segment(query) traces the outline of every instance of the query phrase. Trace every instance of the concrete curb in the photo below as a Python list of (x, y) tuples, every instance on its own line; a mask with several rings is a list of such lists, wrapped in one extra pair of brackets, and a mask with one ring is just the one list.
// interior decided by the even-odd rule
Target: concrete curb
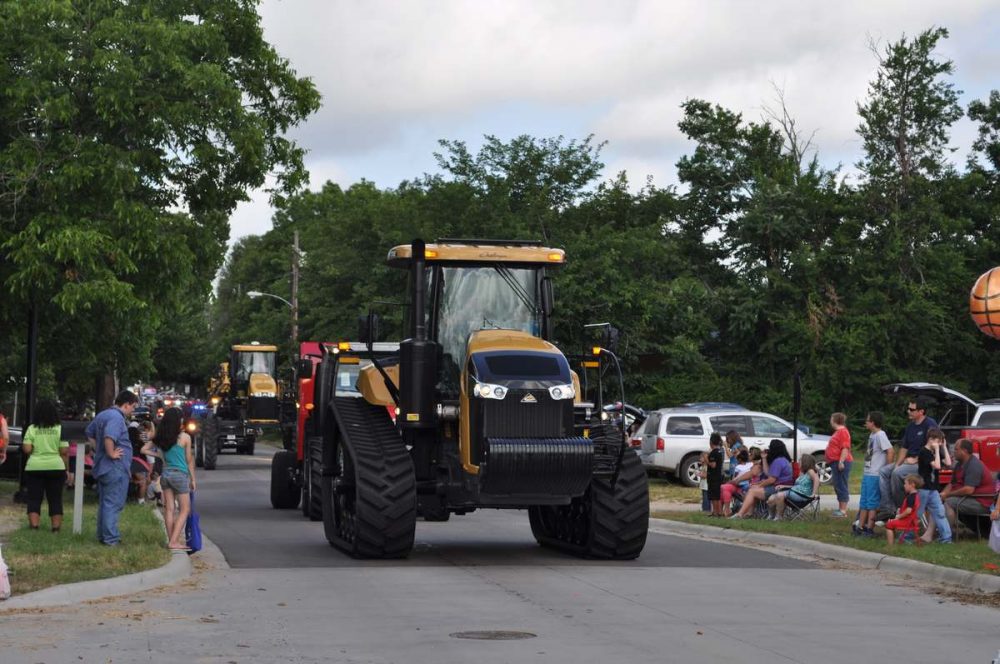
[[(70, 605), (82, 602), (124, 595), (133, 595), (139, 592), (181, 581), (190, 576), (193, 568), (190, 556), (185, 554), (172, 554), (169, 562), (161, 567), (127, 575), (50, 587), (0, 602), (0, 613), (10, 609), (32, 609)], [(162, 522), (162, 515), (158, 509), (153, 512)], [(203, 534), (203, 544), (210, 544)]]
[(663, 534), (696, 538), (701, 538), (738, 544), (758, 544), (767, 546), (780, 555), (806, 555), (848, 564), (865, 569), (878, 570), (922, 581), (958, 586), (986, 593), (1000, 593), (1000, 577), (991, 576), (878, 553), (865, 551), (793, 537), (681, 522), (652, 517), (650, 530)]

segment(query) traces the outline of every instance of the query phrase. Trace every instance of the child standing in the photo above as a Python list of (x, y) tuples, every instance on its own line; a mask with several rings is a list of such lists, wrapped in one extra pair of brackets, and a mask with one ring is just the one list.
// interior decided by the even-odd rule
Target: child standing
[(723, 513), (721, 503), (721, 492), (724, 458), (722, 447), (722, 436), (717, 433), (712, 433), (710, 439), (710, 451), (708, 455), (707, 492), (711, 505), (711, 516), (722, 517)]
[(948, 452), (945, 436), (941, 429), (935, 428), (928, 431), (926, 444), (918, 453), (918, 473), (923, 481), (923, 487), (918, 494), (920, 505), (917, 514), (918, 520), (926, 510), (931, 514), (931, 520), (923, 537), (924, 542), (931, 542), (937, 529), (941, 543), (952, 543), (952, 532), (947, 517), (945, 508), (938, 491), (938, 474), (944, 462), (946, 467), (951, 467), (951, 458)]
[(902, 530), (903, 534), (899, 537), (902, 539), (907, 531), (915, 532), (918, 527), (917, 514), (920, 504), (918, 490), (924, 485), (921, 476), (912, 474), (907, 476), (904, 481), (904, 488), (905, 494), (903, 502), (896, 514), (895, 518), (888, 521), (885, 526), (886, 530), (887, 544), (891, 547), (894, 543), (895, 530)]
[(879, 471), (888, 463), (892, 463), (894, 456), (894, 450), (887, 434), (883, 431), (884, 417), (880, 411), (874, 411), (867, 414), (865, 425), (870, 433), (864, 463), (860, 500), (860, 510), (858, 524), (852, 527), (853, 534), (868, 537), (874, 537), (874, 527), (881, 498), (879, 482)]
[(706, 514), (711, 512), (711, 503), (708, 494), (708, 481), (707, 477), (708, 453), (702, 452), (700, 456), (699, 486), (701, 491), (702, 501), (701, 511)]
[(846, 426), (846, 414), (839, 412), (831, 414), (830, 425), (834, 431), (828, 443), (825, 453), (825, 458), (832, 471), (832, 480), (839, 505), (837, 510), (832, 512), (833, 517), (845, 517), (849, 498), (848, 482), (853, 459), (851, 451), (851, 440), (850, 433)]

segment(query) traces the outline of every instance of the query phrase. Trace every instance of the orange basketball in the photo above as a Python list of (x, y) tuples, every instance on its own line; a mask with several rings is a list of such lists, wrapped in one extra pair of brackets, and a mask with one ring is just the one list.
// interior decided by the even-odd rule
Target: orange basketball
[(983, 333), (993, 338), (1000, 339), (1000, 265), (981, 275), (977, 280), (970, 293), (969, 306), (972, 319)]

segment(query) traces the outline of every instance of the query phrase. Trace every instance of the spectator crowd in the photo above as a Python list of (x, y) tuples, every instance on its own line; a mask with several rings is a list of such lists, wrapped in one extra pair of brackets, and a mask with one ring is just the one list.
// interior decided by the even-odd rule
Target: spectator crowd
[[(895, 447), (884, 430), (884, 413), (874, 411), (867, 414), (864, 424), (869, 434), (864, 453), (857, 516), (850, 529), (856, 537), (877, 537), (876, 528), (884, 528), (888, 545), (901, 541), (919, 544), (934, 542), (950, 544), (959, 527), (965, 526), (978, 536), (988, 531), (989, 522), (1000, 519), (999, 481), (977, 456), (972, 441), (963, 437), (950, 445), (936, 421), (927, 414), (927, 405), (921, 397), (907, 404), (908, 423)], [(817, 514), (821, 482), (813, 455), (804, 454), (795, 465), (783, 441), (774, 438), (766, 449), (747, 448), (737, 432), (729, 431), (725, 437), (713, 433), (709, 452), (702, 454), (702, 510), (713, 517), (778, 519)], [(835, 518), (848, 518), (850, 497), (849, 482), (854, 463), (854, 451), (845, 413), (836, 412), (829, 417), (832, 434), (824, 454), (837, 504), (830, 514)]]

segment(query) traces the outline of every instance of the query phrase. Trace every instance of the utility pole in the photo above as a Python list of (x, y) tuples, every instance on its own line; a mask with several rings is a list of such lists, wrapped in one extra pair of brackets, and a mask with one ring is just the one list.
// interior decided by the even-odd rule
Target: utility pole
[(298, 299), (299, 265), (300, 254), (299, 245), (299, 232), (295, 229), (293, 236), (292, 283), (291, 294), (292, 324), (291, 341), (292, 339), (292, 352), (296, 357), (298, 353)]

